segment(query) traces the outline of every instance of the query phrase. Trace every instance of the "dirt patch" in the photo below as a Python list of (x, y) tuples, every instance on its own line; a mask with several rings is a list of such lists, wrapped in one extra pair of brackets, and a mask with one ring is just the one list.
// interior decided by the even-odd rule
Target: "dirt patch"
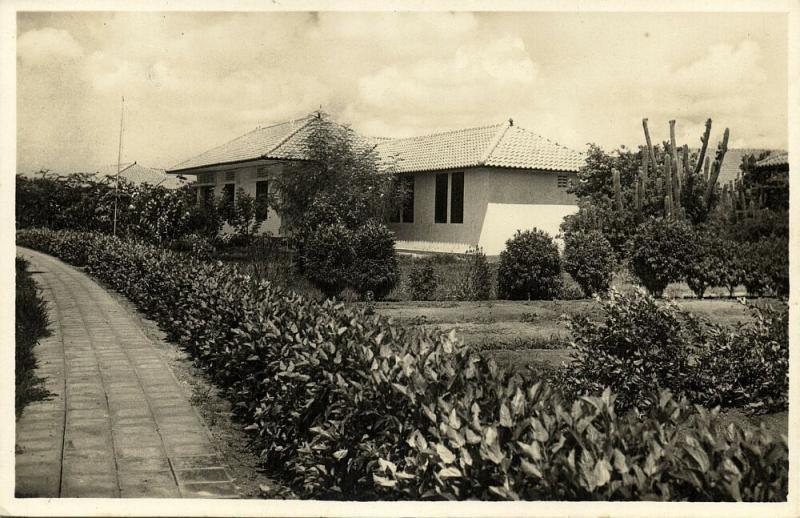
[(141, 327), (172, 371), (190, 402), (196, 409), (204, 421), (210, 433), (212, 441), (225, 460), (241, 498), (297, 498), (292, 491), (269, 477), (262, 470), (259, 457), (249, 446), (250, 440), (242, 425), (232, 419), (231, 403), (221, 396), (218, 389), (207, 379), (202, 370), (195, 366), (187, 353), (181, 350), (174, 344), (165, 340), (165, 334), (154, 321), (147, 319), (137, 311), (131, 302), (117, 293), (109, 290), (113, 297), (138, 320)]

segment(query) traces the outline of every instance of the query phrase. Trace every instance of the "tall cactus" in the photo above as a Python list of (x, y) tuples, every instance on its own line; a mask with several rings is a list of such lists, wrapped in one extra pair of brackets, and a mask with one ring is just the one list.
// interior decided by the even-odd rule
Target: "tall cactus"
[[(706, 159), (706, 153), (709, 141), (712, 124), (712, 120), (710, 118), (706, 120), (704, 133), (701, 139), (702, 146), (699, 154), (697, 163), (694, 170), (694, 175), (698, 174), (705, 160), (706, 166), (706, 174), (707, 172), (708, 163)], [(707, 180), (707, 173), (706, 178)]]
[(620, 172), (616, 169), (612, 169), (612, 178), (615, 200), (616, 210), (623, 211), (623, 205), (621, 189)]

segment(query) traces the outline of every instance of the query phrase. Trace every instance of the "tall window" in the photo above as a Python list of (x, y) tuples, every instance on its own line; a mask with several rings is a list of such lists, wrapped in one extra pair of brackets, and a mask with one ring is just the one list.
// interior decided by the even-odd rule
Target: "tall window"
[(401, 213), (402, 222), (409, 223), (414, 223), (414, 207), (415, 185), (415, 176), (411, 174), (406, 174), (401, 176), (401, 184), (403, 192), (402, 215)]
[(202, 186), (198, 188), (199, 192), (199, 199), (202, 206), (206, 207), (210, 205), (213, 201), (214, 187), (212, 186)]
[(266, 180), (256, 182), (256, 193), (255, 197), (256, 207), (256, 216), (259, 218), (266, 218), (268, 213), (268, 204), (269, 182)]
[(451, 195), (450, 218), (450, 223), (463, 223), (464, 182), (464, 172), (455, 172), (451, 174)]
[(435, 185), (435, 215), (434, 219), (435, 223), (447, 223), (447, 212), (448, 190), (448, 173), (436, 174)]

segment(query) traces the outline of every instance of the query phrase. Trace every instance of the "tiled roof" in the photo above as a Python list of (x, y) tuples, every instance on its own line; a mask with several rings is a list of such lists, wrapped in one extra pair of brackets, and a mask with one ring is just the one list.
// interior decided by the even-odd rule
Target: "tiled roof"
[(395, 160), (396, 172), (426, 171), (478, 166), (487, 166), (562, 171), (577, 171), (584, 163), (584, 158), (581, 153), (565, 147), (519, 127), (506, 124), (496, 125), (464, 129), (410, 138), (390, 140), (379, 142), (376, 148), (385, 161)]
[[(577, 171), (584, 163), (583, 155), (524, 129), (506, 124), (500, 124), (401, 139), (391, 139), (376, 137), (362, 137), (364, 144), (373, 145), (384, 161), (395, 163), (397, 172), (437, 170), (484, 165), (488, 166), (566, 171)], [(303, 118), (254, 130), (244, 135), (183, 162), (170, 169), (172, 173), (210, 166), (264, 158), (292, 160), (301, 160), (305, 158), (304, 142), (314, 127), (312, 122), (320, 120), (330, 121), (323, 115), (313, 114)]]
[[(741, 149), (728, 149), (722, 163), (718, 180), (718, 185), (725, 185), (736, 180), (741, 175), (740, 167), (743, 158), (747, 155), (753, 155), (757, 156), (767, 150), (763, 149), (743, 148)], [(709, 155), (713, 161), (715, 154), (714, 149), (709, 149)]]
[(782, 152), (775, 154), (773, 154), (755, 163), (755, 167), (761, 168), (781, 166), (788, 166), (788, 152)]
[(288, 159), (303, 159), (303, 142), (309, 131), (309, 122), (317, 118), (314, 114), (303, 118), (256, 129), (246, 134), (180, 163), (169, 169), (171, 173), (179, 171), (213, 165), (263, 158)]
[[(184, 180), (174, 175), (167, 175), (164, 169), (151, 168), (143, 166), (135, 162), (120, 164), (120, 177), (126, 179), (135, 184), (141, 184), (160, 185), (167, 188), (177, 188), (189, 182), (195, 179), (190, 175)], [(117, 164), (99, 167), (94, 174), (98, 178), (109, 178), (113, 179), (117, 173)]]

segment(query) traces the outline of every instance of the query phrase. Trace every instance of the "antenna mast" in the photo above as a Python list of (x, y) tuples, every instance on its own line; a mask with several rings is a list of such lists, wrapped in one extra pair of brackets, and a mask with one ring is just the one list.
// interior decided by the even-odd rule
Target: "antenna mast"
[(116, 236), (118, 206), (118, 200), (119, 178), (121, 167), (121, 158), (123, 138), (124, 107), (124, 96), (122, 96), (121, 108), (120, 131), (118, 154), (117, 171), (115, 181), (114, 197), (113, 228), (112, 235)]

